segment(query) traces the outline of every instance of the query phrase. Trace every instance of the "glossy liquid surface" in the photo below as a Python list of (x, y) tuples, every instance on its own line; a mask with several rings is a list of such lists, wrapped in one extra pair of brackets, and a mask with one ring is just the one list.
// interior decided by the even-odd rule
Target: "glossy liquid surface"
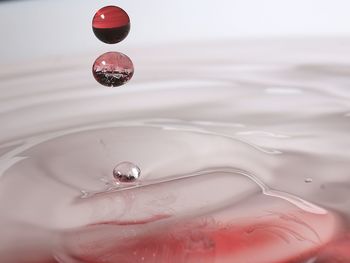
[[(53, 262), (126, 263), (207, 263), (257, 262), (300, 263), (311, 262), (324, 263), (349, 262), (349, 203), (350, 137), (349, 68), (350, 40), (318, 40), (239, 42), (188, 45), (165, 48), (136, 49), (130, 51), (138, 62), (138, 73), (133, 82), (121, 89), (99, 89), (88, 70), (93, 56), (31, 64), (9, 66), (1, 70), (0, 145), (0, 259), (9, 263)], [(137, 181), (116, 185), (112, 172), (117, 164), (126, 161), (134, 163), (142, 169), (142, 175)]]

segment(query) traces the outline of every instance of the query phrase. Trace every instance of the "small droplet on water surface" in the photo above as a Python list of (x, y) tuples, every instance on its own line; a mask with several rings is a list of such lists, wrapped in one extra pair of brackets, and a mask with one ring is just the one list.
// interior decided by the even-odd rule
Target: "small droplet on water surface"
[(128, 82), (132, 77), (134, 73), (134, 67), (132, 62), (130, 58), (124, 54), (117, 52), (107, 52), (96, 59), (93, 65), (93, 75), (97, 82), (98, 82), (102, 85), (109, 87), (117, 87), (122, 85)]
[(307, 178), (303, 181), (305, 181), (305, 183), (312, 183), (313, 181), (313, 179), (311, 178)]
[(127, 13), (122, 9), (116, 6), (106, 6), (97, 11), (93, 19), (92, 24), (93, 31), (96, 37), (101, 41), (108, 44), (114, 44), (120, 42), (126, 38), (129, 33), (130, 29), (130, 19)]
[(119, 182), (127, 183), (128, 182), (133, 182), (137, 180), (141, 176), (141, 172), (140, 168), (136, 165), (130, 162), (123, 162), (121, 163), (120, 163), (114, 168), (113, 173), (114, 178)]

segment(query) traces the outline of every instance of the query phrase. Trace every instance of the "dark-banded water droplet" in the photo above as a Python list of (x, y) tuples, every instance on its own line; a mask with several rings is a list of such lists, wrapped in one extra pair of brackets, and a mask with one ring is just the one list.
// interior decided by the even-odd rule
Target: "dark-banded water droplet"
[(134, 67), (132, 62), (130, 58), (124, 54), (117, 52), (107, 52), (96, 59), (93, 65), (93, 75), (97, 82), (98, 82), (102, 85), (110, 87), (115, 87), (123, 85), (131, 79), (134, 73)]
[(120, 42), (126, 38), (130, 30), (130, 19), (128, 15), (124, 10), (119, 7), (115, 6), (106, 6), (97, 11), (93, 19), (92, 24), (93, 31), (96, 37), (103, 42), (109, 44), (114, 44)]

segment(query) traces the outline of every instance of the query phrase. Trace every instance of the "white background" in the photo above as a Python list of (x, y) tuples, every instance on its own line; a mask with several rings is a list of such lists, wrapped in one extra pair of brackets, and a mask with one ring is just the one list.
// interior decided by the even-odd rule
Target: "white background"
[(168, 45), (181, 42), (197, 42), (247, 37), (300, 37), (323, 36), (350, 36), (350, 0), (195, 0), (122, 0), (118, 1), (82, 0), (29, 0), (25, 1), (6, 2), (0, 4), (0, 55), (2, 64), (12, 60), (69, 54), (83, 53), (93, 50), (106, 50), (106, 45), (98, 41), (94, 36), (91, 29), (91, 21), (94, 14), (100, 7), (111, 4), (120, 6), (128, 12), (132, 20), (132, 29), (128, 38), (112, 48), (118, 47), (122, 51), (124, 47), (147, 45)]

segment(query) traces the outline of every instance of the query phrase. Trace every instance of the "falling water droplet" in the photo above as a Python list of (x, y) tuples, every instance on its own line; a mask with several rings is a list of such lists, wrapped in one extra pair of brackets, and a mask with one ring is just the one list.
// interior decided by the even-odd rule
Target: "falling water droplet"
[(312, 183), (313, 179), (311, 178), (307, 178), (303, 181), (305, 181), (305, 183)]
[(114, 168), (113, 173), (114, 178), (119, 182), (133, 182), (137, 180), (141, 175), (141, 171), (139, 167), (134, 164), (130, 162), (123, 162), (121, 163), (120, 163)]
[(96, 37), (101, 41), (108, 44), (114, 44), (120, 42), (126, 38), (129, 33), (130, 29), (130, 19), (127, 13), (122, 9), (116, 6), (106, 6), (97, 11), (93, 19), (92, 24), (93, 31)]
[(134, 67), (132, 62), (130, 58), (124, 54), (117, 52), (107, 52), (96, 59), (93, 66), (93, 75), (97, 82), (105, 86), (111, 87), (115, 87), (123, 85), (131, 79), (134, 73)]

